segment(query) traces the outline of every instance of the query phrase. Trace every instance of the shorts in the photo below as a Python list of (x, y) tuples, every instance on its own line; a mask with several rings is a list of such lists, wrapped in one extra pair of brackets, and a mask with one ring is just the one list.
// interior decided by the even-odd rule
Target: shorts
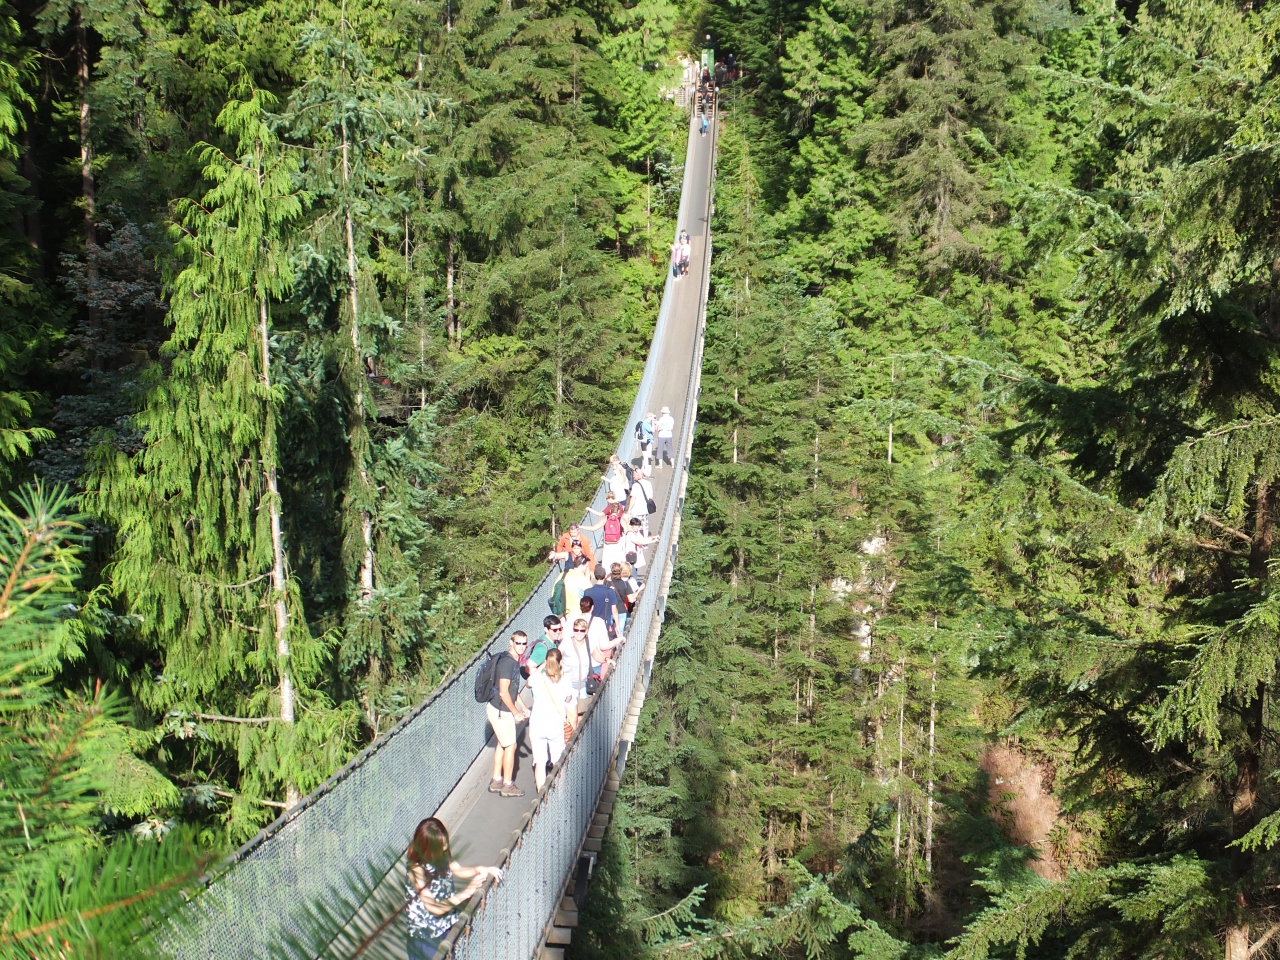
[(516, 732), (515, 717), (511, 712), (504, 710), (499, 710), (490, 703), (486, 705), (486, 716), (500, 747), (505, 748), (514, 746), (516, 742)]
[(545, 734), (539, 733), (532, 735), (532, 761), (535, 767), (545, 763), (555, 764), (559, 760), (563, 753), (565, 745), (563, 729)]

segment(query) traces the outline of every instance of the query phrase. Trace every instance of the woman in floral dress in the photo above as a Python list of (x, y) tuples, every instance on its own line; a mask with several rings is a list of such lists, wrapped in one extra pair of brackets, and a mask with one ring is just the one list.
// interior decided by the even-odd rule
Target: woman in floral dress
[[(481, 887), (487, 877), (492, 877), (496, 883), (502, 879), (502, 871), (494, 866), (464, 866), (453, 860), (447, 829), (439, 819), (430, 818), (422, 821), (416, 829), (407, 853), (408, 869), (406, 886), (409, 960), (433, 960), (440, 944), (458, 918), (457, 909), (469, 901)], [(455, 879), (469, 881), (460, 892), (455, 891)]]

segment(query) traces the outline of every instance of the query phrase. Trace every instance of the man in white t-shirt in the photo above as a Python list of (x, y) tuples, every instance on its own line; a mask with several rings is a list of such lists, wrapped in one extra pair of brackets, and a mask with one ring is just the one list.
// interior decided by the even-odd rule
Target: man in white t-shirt
[(671, 466), (675, 466), (673, 439), (673, 434), (675, 423), (668, 406), (663, 406), (656, 425), (657, 447), (655, 458), (655, 469), (661, 469), (665, 463), (670, 462)]

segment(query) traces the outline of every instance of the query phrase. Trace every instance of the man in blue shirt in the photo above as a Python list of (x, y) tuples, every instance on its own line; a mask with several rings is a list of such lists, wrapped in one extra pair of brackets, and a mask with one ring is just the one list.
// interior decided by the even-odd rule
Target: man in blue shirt
[(592, 598), (594, 615), (600, 618), (604, 621), (606, 628), (612, 628), (616, 622), (615, 618), (622, 608), (621, 602), (616, 590), (607, 580), (607, 575), (603, 565), (597, 565), (594, 571), (595, 585), (585, 590), (583, 596)]

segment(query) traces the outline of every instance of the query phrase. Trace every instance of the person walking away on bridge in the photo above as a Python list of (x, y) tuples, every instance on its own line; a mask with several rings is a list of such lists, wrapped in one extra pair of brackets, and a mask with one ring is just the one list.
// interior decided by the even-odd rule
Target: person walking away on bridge
[(689, 264), (691, 256), (691, 242), (686, 232), (681, 244), (681, 262), (680, 266), (682, 275), (687, 275), (689, 270)]
[(640, 451), (641, 469), (649, 468), (651, 461), (654, 433), (650, 415), (646, 415), (637, 421), (634, 432), (636, 442)]
[(575, 566), (565, 577), (565, 610), (567, 616), (574, 617), (579, 609), (580, 601), (585, 592), (593, 585), (592, 571), (594, 566), (585, 556), (579, 556), (577, 560)]
[[(406, 915), (408, 929), (407, 960), (434, 960), (441, 942), (458, 919), (457, 909), (468, 902), (481, 888), (486, 878), (492, 877), (496, 883), (501, 881), (503, 874), (499, 868), (490, 866), (463, 866), (453, 859), (448, 832), (443, 823), (434, 817), (419, 822), (407, 851)], [(470, 881), (462, 891), (455, 891), (455, 879)]]
[(657, 542), (659, 538), (645, 535), (638, 521), (633, 518), (630, 522), (630, 529), (625, 539), (627, 552), (626, 557), (635, 556), (633, 566), (638, 577), (647, 564), (645, 559), (644, 548)]
[(579, 604), (583, 617), (588, 618), (588, 633), (587, 640), (590, 653), (592, 675), (601, 681), (608, 675), (614, 651), (622, 642), (621, 636), (613, 637), (603, 617), (596, 608), (592, 597), (584, 596)]
[(709, 127), (709, 119), (705, 103), (700, 105), (700, 136), (705, 137)]
[(610, 569), (608, 583), (617, 596), (619, 602), (618, 623), (618, 633), (624, 635), (631, 611), (633, 609), (632, 588), (622, 575), (623, 563), (613, 563)]
[(647, 535), (648, 521), (651, 503), (656, 508), (652, 483), (647, 477), (644, 468), (636, 468), (633, 473), (633, 480), (627, 500), (627, 512), (629, 521), (639, 520), (641, 528)]
[(584, 593), (584, 598), (592, 599), (594, 614), (604, 620), (606, 629), (610, 637), (616, 637), (620, 631), (618, 629), (618, 617), (622, 610), (621, 600), (608, 578), (608, 570), (602, 565), (597, 564), (594, 571), (594, 585)]
[(522, 631), (515, 631), (511, 637), (508, 649), (498, 655), (494, 673), (495, 679), (494, 693), (486, 707), (486, 715), (495, 735), (496, 741), (493, 770), (489, 791), (507, 797), (521, 797), (525, 794), (514, 782), (514, 765), (517, 741), (516, 724), (526, 719), (527, 715), (522, 704), (518, 702), (523, 675), (518, 662), (528, 644), (528, 635)]
[(601, 549), (600, 564), (608, 566), (621, 560), (625, 552), (622, 548), (625, 508), (617, 494), (611, 488), (606, 495), (606, 503), (603, 512), (588, 508), (588, 512), (600, 517), (600, 521), (590, 526), (584, 527), (584, 531), (603, 530), (603, 544)]
[(623, 464), (616, 454), (610, 456), (609, 466), (601, 479), (607, 482), (616, 499), (620, 503), (625, 502), (626, 495), (631, 483), (631, 475), (629, 466)]
[(535, 783), (539, 793), (543, 788), (549, 767), (553, 767), (563, 754), (564, 747), (577, 723), (576, 696), (572, 680), (563, 673), (563, 656), (560, 650), (552, 648), (548, 653), (545, 664), (534, 671), (530, 684), (534, 699), (529, 725)]
[[(624, 582), (628, 585), (630, 592), (631, 611), (634, 611), (640, 600), (640, 593), (644, 590), (644, 585), (637, 580), (632, 563), (628, 561), (622, 564), (622, 575)], [(634, 554), (630, 554), (627, 556), (634, 556)]]
[(596, 607), (594, 597), (584, 595), (579, 602), (580, 615), (588, 620), (588, 636), (587, 641), (592, 653), (593, 663), (598, 663), (597, 652), (602, 646), (612, 648), (612, 643), (607, 625), (601, 613)]
[(669, 462), (670, 466), (675, 466), (673, 440), (673, 434), (675, 423), (674, 419), (671, 415), (669, 407), (663, 405), (656, 427), (657, 444), (655, 469), (660, 469)]

